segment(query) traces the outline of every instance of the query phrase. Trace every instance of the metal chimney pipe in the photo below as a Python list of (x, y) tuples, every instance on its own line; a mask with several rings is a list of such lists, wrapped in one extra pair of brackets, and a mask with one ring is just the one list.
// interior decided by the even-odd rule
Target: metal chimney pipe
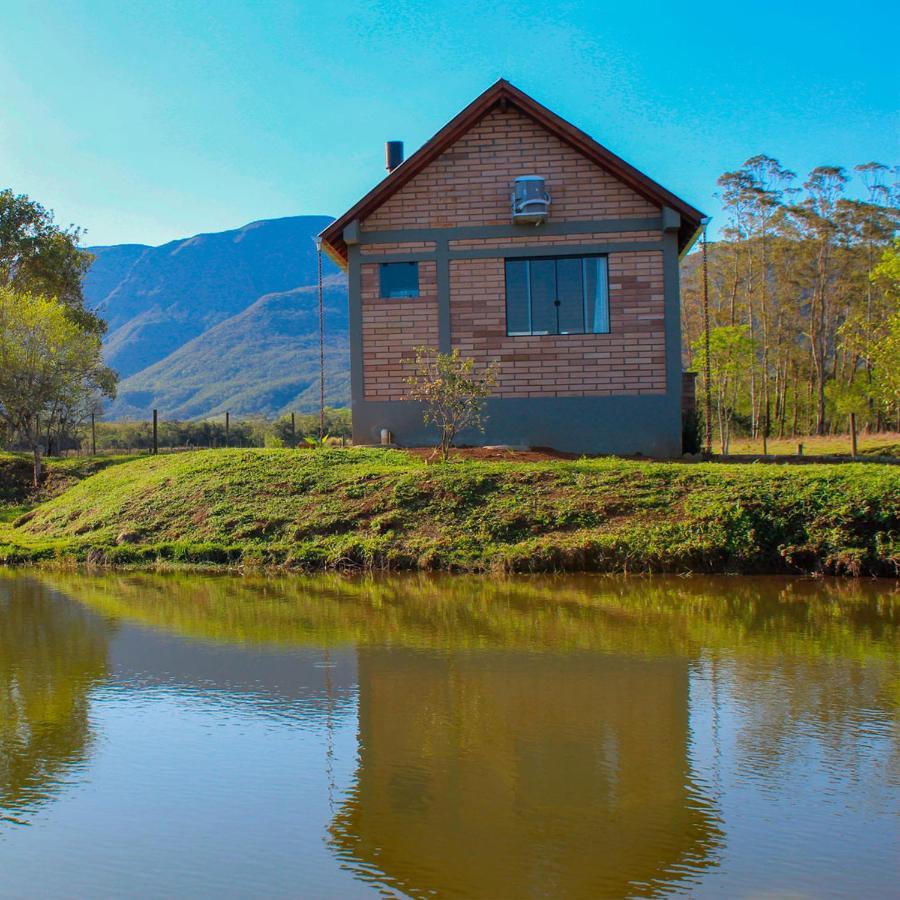
[(388, 141), (385, 145), (385, 156), (386, 168), (389, 173), (398, 167), (404, 161), (404, 146), (402, 141)]

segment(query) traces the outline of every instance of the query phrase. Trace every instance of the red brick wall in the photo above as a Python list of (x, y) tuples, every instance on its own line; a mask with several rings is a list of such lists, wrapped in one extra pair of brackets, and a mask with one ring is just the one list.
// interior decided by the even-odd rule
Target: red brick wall
[(361, 255), (374, 255), (392, 253), (412, 253), (434, 251), (435, 247), (435, 241), (420, 241), (416, 242), (386, 242), (370, 245), (362, 245), (360, 249)]
[(503, 112), (498, 109), (489, 114), (427, 168), (416, 176), (361, 224), (363, 231), (423, 227), (446, 227), (464, 225), (508, 225), (510, 221), (510, 195), (513, 179), (518, 175), (535, 174), (544, 176), (552, 201), (550, 221), (658, 216), (659, 209), (515, 109)]
[[(499, 362), (498, 396), (582, 396), (665, 393), (666, 385), (662, 252), (617, 252), (609, 256), (610, 294), (610, 333), (605, 335), (506, 336), (503, 248), (529, 246), (570, 245), (576, 254), (580, 245), (661, 240), (660, 231), (553, 235), (523, 228), (521, 234), (507, 239), (462, 239), (449, 242), (451, 251), (497, 247), (496, 259), (452, 260), (450, 276), (451, 344), (482, 363)], [(517, 111), (493, 111), (361, 224), (364, 231), (471, 225), (510, 225), (510, 191), (515, 175), (543, 174), (552, 198), (551, 222), (657, 216), (661, 210)], [(378, 297), (378, 267), (373, 263), (362, 263), (362, 318), (364, 393), (366, 400), (401, 400), (408, 394), (405, 379), (413, 372), (409, 362), (417, 346), (438, 346), (438, 319), (434, 261), (420, 261), (421, 298), (386, 300)], [(435, 245), (427, 240), (362, 246), (361, 255), (431, 251)]]
[(429, 261), (419, 262), (420, 297), (414, 298), (380, 298), (379, 264), (371, 263), (361, 265), (362, 334), (364, 394), (366, 400), (405, 400), (408, 388), (404, 380), (414, 373), (414, 368), (409, 362), (418, 346), (438, 347), (438, 318), (435, 262)]
[(482, 365), (493, 361), (498, 363), (498, 397), (558, 396), (595, 396), (615, 394), (661, 394), (666, 390), (663, 278), (663, 257), (661, 251), (612, 253), (609, 257), (610, 333), (598, 335), (506, 336), (504, 260), (500, 259), (451, 260), (450, 267), (451, 329), (453, 346)]

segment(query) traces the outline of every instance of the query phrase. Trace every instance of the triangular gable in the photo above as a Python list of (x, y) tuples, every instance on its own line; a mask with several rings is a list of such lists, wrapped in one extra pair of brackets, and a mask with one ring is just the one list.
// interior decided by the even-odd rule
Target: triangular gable
[(476, 99), (357, 203), (322, 232), (323, 247), (330, 257), (344, 269), (347, 264), (347, 249), (343, 236), (344, 228), (355, 220), (365, 219), (449, 148), (496, 107), (503, 109), (512, 106), (628, 186), (639, 195), (659, 206), (667, 206), (680, 213), (679, 250), (689, 246), (701, 226), (702, 213), (661, 186), (572, 125), (506, 81), (501, 79)]

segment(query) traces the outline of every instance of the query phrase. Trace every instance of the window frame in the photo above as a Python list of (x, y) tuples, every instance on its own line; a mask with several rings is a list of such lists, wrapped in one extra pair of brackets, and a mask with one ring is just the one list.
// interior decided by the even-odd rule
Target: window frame
[[(520, 257), (504, 257), (504, 274), (506, 333), (507, 337), (560, 337), (602, 335), (611, 334), (611, 321), (609, 279), (609, 253), (591, 253), (590, 254), (552, 255)], [(576, 259), (581, 261), (582, 308), (583, 331), (533, 331), (534, 319), (531, 270), (530, 262), (553, 261), (556, 265), (559, 261)], [(593, 259), (604, 259), (603, 274), (605, 281), (604, 287), (605, 327), (601, 330), (587, 330), (589, 303), (587, 290), (586, 261)], [(509, 300), (509, 282), (508, 267), (509, 263), (526, 263), (525, 289), (527, 301), (527, 313), (528, 331), (510, 331)], [(559, 270), (555, 264), (554, 273), (558, 294)]]
[[(383, 262), (379, 263), (378, 275), (379, 279), (379, 297), (382, 299), (394, 300), (403, 299), (413, 299), (421, 296), (421, 285), (419, 264), (418, 260)], [(410, 266), (414, 267), (415, 275), (415, 288), (413, 293), (407, 290), (390, 292), (385, 290), (385, 272), (392, 267), (400, 267), (402, 266)]]

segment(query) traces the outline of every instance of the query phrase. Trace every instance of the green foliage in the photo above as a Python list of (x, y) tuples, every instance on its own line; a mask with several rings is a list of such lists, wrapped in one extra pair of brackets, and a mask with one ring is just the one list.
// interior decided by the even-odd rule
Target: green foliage
[[(229, 431), (226, 436), (224, 416), (196, 421), (176, 421), (161, 419), (158, 424), (158, 443), (161, 448), (267, 447), (273, 448), (306, 446), (306, 437), (318, 435), (319, 416), (311, 414), (295, 415), (293, 432), (290, 415), (271, 421), (260, 416), (241, 420), (231, 417)], [(97, 448), (101, 451), (130, 450), (150, 450), (152, 446), (152, 427), (149, 418), (139, 421), (127, 420), (96, 423)], [(350, 409), (325, 408), (325, 429), (332, 441), (351, 437)], [(85, 447), (90, 445), (89, 429), (83, 428), (79, 434), (76, 446)]]
[[(736, 414), (740, 386), (751, 365), (755, 345), (747, 325), (715, 327), (709, 331), (709, 363), (713, 389), (713, 398), (721, 442), (722, 453), (728, 453), (732, 426)], [(706, 343), (704, 335), (693, 342), (694, 363), (702, 373), (706, 371)]]
[(829, 383), (826, 387), (826, 395), (836, 411), (842, 415), (856, 414), (861, 415), (867, 411), (870, 403), (870, 387), (863, 375), (857, 375), (849, 384), (837, 381)]
[(10, 189), (0, 190), (0, 287), (21, 293), (30, 293), (54, 297), (64, 304), (74, 321), (87, 330), (100, 334), (106, 329), (102, 320), (85, 309), (82, 291), (82, 279), (93, 258), (89, 252), (80, 248), (81, 231), (73, 226), (62, 228), (53, 223), (53, 213), (24, 195), (16, 195)]
[(896, 239), (892, 247), (885, 249), (880, 262), (873, 270), (870, 276), (871, 281), (882, 289), (889, 304), (889, 314), (880, 335), (873, 340), (869, 355), (874, 367), (874, 376), (871, 387), (871, 392), (875, 401), (888, 413), (900, 402), (900, 239)]
[[(749, 326), (721, 326), (710, 330), (710, 365), (714, 381), (737, 377), (745, 372), (751, 359), (755, 344), (749, 334)], [(704, 370), (706, 365), (705, 338), (698, 338), (693, 345), (694, 357), (698, 370)]]
[(898, 309), (889, 316), (884, 336), (872, 346), (871, 355), (875, 367), (873, 392), (877, 401), (888, 411), (897, 405), (900, 394), (900, 298), (898, 298)]
[(485, 402), (496, 384), (496, 367), (492, 364), (485, 367), (476, 375), (474, 359), (462, 357), (457, 347), (448, 354), (420, 346), (415, 353), (415, 375), (407, 379), (409, 399), (420, 402), (423, 406), (425, 424), (433, 424), (438, 428), (440, 456), (446, 463), (450, 449), (459, 433), (466, 429), (483, 430), (483, 413)]
[[(294, 415), (293, 423), (290, 415), (284, 415), (274, 421), (271, 426), (272, 434), (281, 441), (280, 446), (291, 447), (302, 445), (308, 437), (317, 437), (320, 425), (318, 414)], [(342, 438), (350, 438), (352, 434), (351, 414), (349, 408), (339, 408), (325, 407), (325, 433), (331, 437)]]
[(870, 280), (874, 283), (880, 285), (895, 301), (900, 300), (900, 238), (896, 238), (892, 247), (885, 248), (882, 254), (881, 260), (870, 274)]
[(102, 364), (100, 338), (95, 332), (86, 330), (70, 316), (66, 305), (55, 299), (36, 294), (20, 293), (0, 286), (0, 418), (10, 432), (20, 434), (34, 454), (34, 484), (39, 484), (41, 475), (40, 446), (42, 418), (45, 425), (64, 408), (69, 409), (87, 402), (98, 393), (114, 394), (115, 376)]
[(696, 410), (689, 410), (682, 415), (682, 453), (695, 454), (701, 452), (702, 448), (701, 418)]
[(0, 529), (0, 562), (77, 559), (112, 564), (180, 563), (297, 568), (441, 569), (456, 571), (637, 571), (774, 572), (893, 575), (900, 565), (900, 469), (882, 465), (751, 466), (590, 460), (529, 463), (454, 461), (436, 467), (402, 451), (323, 448), (315, 453), (280, 450), (228, 450), (149, 457), (101, 471)]

